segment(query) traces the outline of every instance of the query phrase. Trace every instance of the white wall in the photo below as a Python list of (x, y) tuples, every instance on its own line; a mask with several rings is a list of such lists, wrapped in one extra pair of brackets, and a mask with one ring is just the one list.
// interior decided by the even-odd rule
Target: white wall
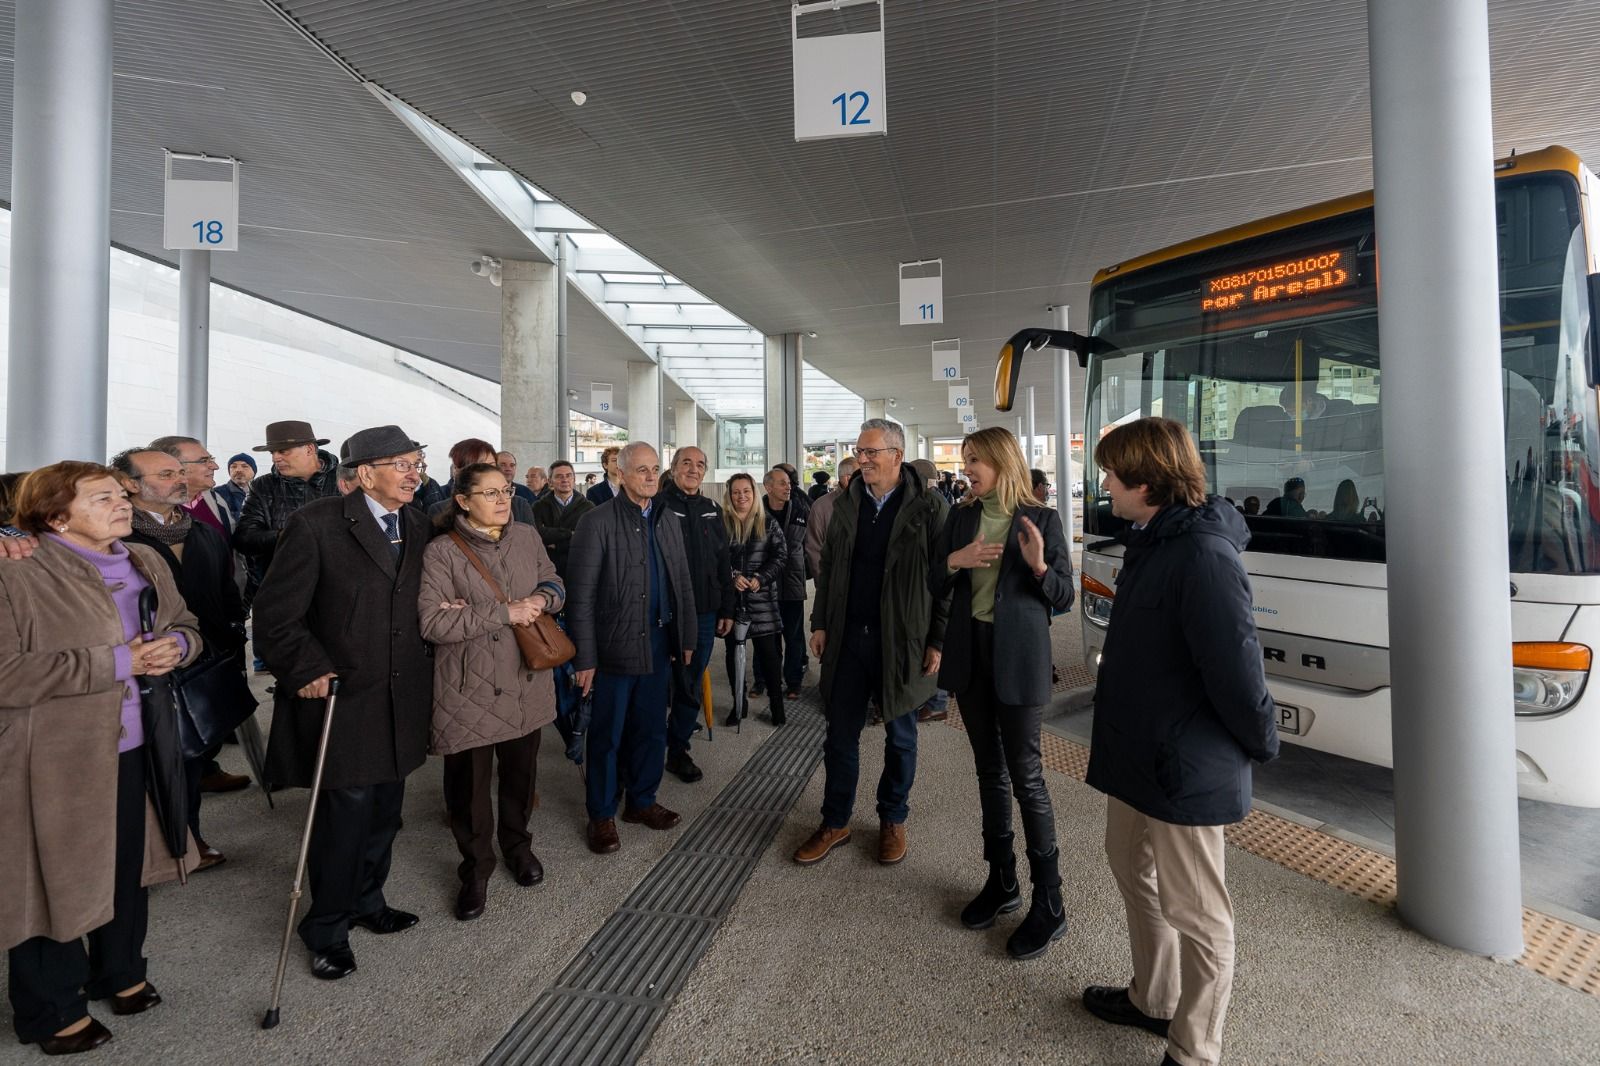
[[(364, 427), (393, 422), (430, 447), (434, 467), (446, 466), (445, 453), (454, 441), (473, 436), (499, 443), (499, 385), (245, 295), (213, 285), (208, 449), (220, 459), (262, 443), (265, 424), (282, 419), (308, 419), (334, 452), (345, 437)], [(112, 452), (176, 431), (177, 317), (177, 271), (124, 252), (111, 250), (111, 325), (107, 443)], [(9, 306), (10, 213), (0, 211), (0, 469), (4, 469), (4, 409)]]

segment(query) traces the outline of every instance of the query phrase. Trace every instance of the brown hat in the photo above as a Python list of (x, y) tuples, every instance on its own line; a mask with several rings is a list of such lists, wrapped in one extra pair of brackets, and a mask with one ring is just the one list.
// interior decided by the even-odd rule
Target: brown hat
[(285, 449), (299, 445), (312, 444), (320, 446), (329, 443), (329, 439), (316, 437), (310, 423), (303, 421), (280, 421), (268, 424), (266, 428), (267, 443), (251, 449), (256, 452), (266, 452)]

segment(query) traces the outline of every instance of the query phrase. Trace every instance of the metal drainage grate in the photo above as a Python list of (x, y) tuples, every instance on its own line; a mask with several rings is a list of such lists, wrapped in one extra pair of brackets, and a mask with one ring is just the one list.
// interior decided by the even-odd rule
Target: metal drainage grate
[(711, 804), (690, 825), (666, 856), (642, 879), (619, 908), (485, 1058), (485, 1066), (524, 1064), (625, 1064), (636, 1059), (706, 949), (749, 876), (821, 760), (825, 726), (814, 689), (787, 707), (789, 724), (766, 739)]

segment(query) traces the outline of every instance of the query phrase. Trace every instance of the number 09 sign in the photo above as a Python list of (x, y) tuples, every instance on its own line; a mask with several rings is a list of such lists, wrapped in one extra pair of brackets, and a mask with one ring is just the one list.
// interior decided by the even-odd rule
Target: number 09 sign
[[(238, 249), (239, 163), (234, 159), (167, 153), (165, 161), (163, 247), (169, 250), (233, 251)], [(182, 178), (174, 176), (174, 161), (190, 175)]]
[[(793, 93), (795, 137), (797, 141), (886, 134), (883, 0), (828, 0), (824, 2), (792, 5)], [(800, 38), (801, 16), (867, 5), (878, 5), (879, 17), (876, 31), (837, 33)]]

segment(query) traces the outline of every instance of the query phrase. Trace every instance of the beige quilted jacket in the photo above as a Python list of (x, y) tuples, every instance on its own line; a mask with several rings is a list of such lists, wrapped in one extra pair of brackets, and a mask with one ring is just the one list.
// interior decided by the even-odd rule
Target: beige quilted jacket
[[(434, 645), (434, 694), (430, 752), (443, 755), (519, 738), (553, 721), (556, 710), (552, 671), (531, 671), (524, 666), (508, 620), (508, 612), (450, 536), (436, 535), (425, 551), (419, 610), (422, 636)], [(484, 562), (510, 600), (520, 599), (540, 590), (553, 597), (555, 611), (565, 603), (565, 589), (536, 529), (523, 523), (510, 522), (497, 543), (458, 520), (455, 527)], [(460, 599), (468, 603), (464, 610), (440, 606)]]

